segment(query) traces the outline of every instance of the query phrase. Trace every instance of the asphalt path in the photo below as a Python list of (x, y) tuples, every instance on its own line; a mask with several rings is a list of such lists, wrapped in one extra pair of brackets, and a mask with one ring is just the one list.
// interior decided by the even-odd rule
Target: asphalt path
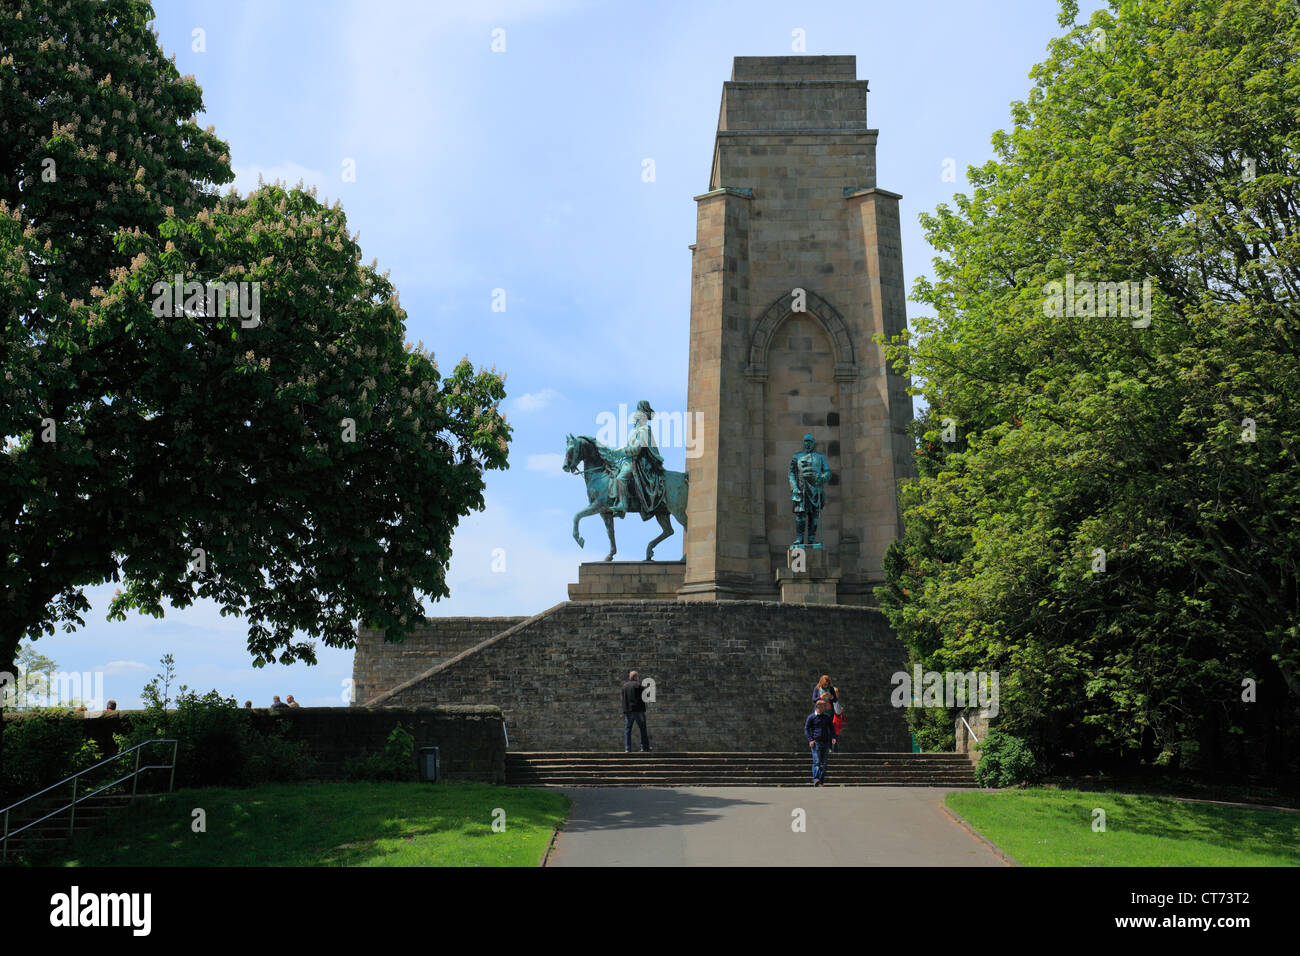
[(548, 859), (547, 866), (1004, 866), (1009, 864), (940, 808), (946, 788), (880, 787), (777, 788), (771, 787), (683, 787), (675, 788), (571, 788), (564, 791), (573, 801), (572, 811)]

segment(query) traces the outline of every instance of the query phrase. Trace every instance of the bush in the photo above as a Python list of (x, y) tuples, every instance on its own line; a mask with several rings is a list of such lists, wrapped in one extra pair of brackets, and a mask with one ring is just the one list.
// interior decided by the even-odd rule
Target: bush
[(951, 711), (946, 708), (926, 707), (908, 707), (907, 712), (909, 728), (923, 752), (952, 752), (955, 748), (955, 738), (954, 719)]
[(405, 781), (415, 779), (416, 764), (414, 750), (415, 742), (414, 735), (399, 723), (389, 734), (383, 751), (364, 755), (347, 761), (344, 768), (345, 776), (351, 780), (388, 780)]
[(96, 742), (84, 737), (84, 720), (68, 711), (56, 708), (40, 708), (25, 713), (20, 717), (4, 721), (3, 738), (5, 774), (0, 783), (0, 806), (6, 805), (51, 785), (68, 776), (90, 767), (102, 757)]
[[(241, 783), (251, 741), (255, 734), (246, 715), (239, 708), (234, 698), (223, 698), (214, 690), (202, 695), (182, 688), (174, 709), (168, 711), (160, 698), (151, 699), (143, 713), (134, 718), (129, 732), (113, 737), (120, 750), (154, 738), (175, 738), (177, 742), (176, 787), (236, 785)], [(150, 752), (148, 758), (157, 758), (162, 754)]]
[(1028, 744), (1020, 738), (993, 729), (977, 747), (982, 755), (976, 770), (976, 780), (983, 787), (1007, 787), (1026, 782), (1034, 778), (1039, 771), (1038, 762)]
[[(280, 733), (262, 734), (253, 727), (248, 711), (241, 709), (233, 697), (222, 697), (215, 689), (202, 696), (180, 684), (174, 708), (169, 709), (171, 685), (174, 679), (174, 661), (170, 653), (161, 659), (162, 671), (141, 691), (146, 709), (133, 719), (128, 733), (113, 736), (119, 750), (156, 738), (177, 739), (176, 787), (235, 786), (267, 782), (287, 782), (305, 779), (315, 767), (316, 760), (307, 743), (290, 741)], [(150, 758), (163, 756), (150, 752)]]
[(250, 784), (299, 781), (308, 778), (315, 769), (316, 759), (306, 741), (292, 741), (277, 733), (263, 734), (254, 731), (247, 749), (247, 760), (243, 774), (244, 782)]

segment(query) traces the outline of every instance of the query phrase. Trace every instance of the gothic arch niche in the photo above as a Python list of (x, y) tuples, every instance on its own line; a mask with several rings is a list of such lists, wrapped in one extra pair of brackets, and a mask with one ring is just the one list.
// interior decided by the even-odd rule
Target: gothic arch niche
[(842, 409), (841, 392), (843, 346), (847, 344), (847, 333), (839, 342), (820, 317), (811, 312), (788, 312), (775, 323), (762, 344), (763, 398), (764, 527), (768, 550), (774, 561), (784, 565), (784, 553), (795, 537), (788, 476), (789, 460), (800, 449), (804, 434), (813, 434), (819, 451), (826, 455), (834, 476), (822, 520), (822, 540), (830, 553), (837, 554), (843, 523), (843, 499), (840, 414)]
[(771, 304), (759, 319), (751, 336), (748, 374), (761, 380), (767, 373), (772, 340), (778, 328), (791, 316), (810, 316), (819, 324), (831, 344), (835, 376), (838, 381), (852, 380), (857, 377), (857, 369), (855, 351), (847, 325), (838, 310), (816, 293), (805, 290), (797, 290), (802, 292), (802, 310), (796, 311), (794, 307), (800, 302), (794, 291), (781, 296)]

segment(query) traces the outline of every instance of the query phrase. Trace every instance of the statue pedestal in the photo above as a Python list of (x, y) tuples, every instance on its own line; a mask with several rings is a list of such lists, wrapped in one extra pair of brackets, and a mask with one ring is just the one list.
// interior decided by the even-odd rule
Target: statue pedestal
[(634, 600), (676, 600), (676, 591), (684, 582), (686, 565), (684, 560), (674, 561), (633, 561), (585, 562), (579, 565), (579, 581), (568, 585), (569, 601)]
[(822, 548), (795, 548), (787, 551), (787, 567), (776, 569), (775, 580), (780, 589), (782, 603), (815, 604), (837, 604), (840, 569), (831, 563), (826, 550)]

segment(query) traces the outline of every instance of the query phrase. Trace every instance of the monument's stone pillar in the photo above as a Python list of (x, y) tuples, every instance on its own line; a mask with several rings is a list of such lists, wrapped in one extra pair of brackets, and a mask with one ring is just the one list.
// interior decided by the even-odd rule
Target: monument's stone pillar
[[(703, 453), (687, 462), (690, 480), (685, 578), (677, 596), (684, 600), (765, 599), (870, 604), (885, 550), (900, 531), (897, 485), (913, 468), (905, 428), (912, 415), (907, 381), (887, 368), (873, 335), (898, 333), (906, 323), (898, 196), (875, 187), (876, 131), (866, 128), (867, 81), (857, 80), (854, 56), (736, 57), (731, 81), (724, 83), (709, 192), (697, 197), (697, 242), (693, 245), (688, 408), (704, 415)], [(833, 473), (821, 522), (824, 551), (811, 566), (819, 569), (817, 587), (804, 586), (791, 573), (787, 550), (795, 535), (787, 469), (805, 434), (813, 434)]]

